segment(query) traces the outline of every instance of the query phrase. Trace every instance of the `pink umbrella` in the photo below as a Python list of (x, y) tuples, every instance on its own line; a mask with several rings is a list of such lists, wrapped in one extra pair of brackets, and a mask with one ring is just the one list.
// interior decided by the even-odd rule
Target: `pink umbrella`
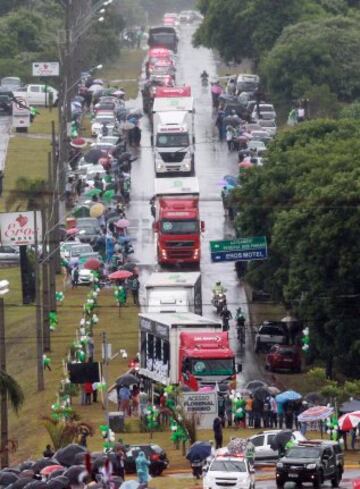
[(214, 94), (218, 95), (222, 94), (223, 90), (221, 86), (217, 84), (214, 84), (211, 88), (211, 92)]
[(243, 161), (239, 164), (239, 168), (246, 169), (253, 167), (253, 164), (249, 161)]
[(125, 270), (119, 270), (115, 272), (114, 272), (107, 277), (111, 280), (117, 280), (126, 279), (132, 276), (133, 274), (132, 272)]
[(127, 228), (129, 225), (129, 221), (126, 219), (119, 219), (115, 224), (116, 227), (123, 228)]
[(63, 469), (63, 466), (61, 465), (56, 464), (48, 466), (47, 466), (43, 468), (40, 472), (40, 474), (44, 476), (48, 476), (54, 472), (58, 470)]
[(345, 431), (349, 431), (354, 428), (355, 428), (359, 425), (360, 421), (360, 411), (356, 411), (349, 413), (345, 414), (339, 418), (338, 422), (340, 430)]
[(77, 234), (78, 232), (79, 234), (79, 229), (75, 227), (73, 228), (71, 228), (66, 230), (66, 234), (69, 236), (73, 236)]

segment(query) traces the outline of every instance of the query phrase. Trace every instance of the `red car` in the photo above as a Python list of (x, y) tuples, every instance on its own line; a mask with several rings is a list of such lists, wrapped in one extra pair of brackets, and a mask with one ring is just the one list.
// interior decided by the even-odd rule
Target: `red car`
[(266, 357), (265, 368), (271, 371), (279, 369), (284, 369), (299, 373), (301, 372), (301, 358), (300, 351), (298, 346), (280, 345), (273, 345), (270, 350)]

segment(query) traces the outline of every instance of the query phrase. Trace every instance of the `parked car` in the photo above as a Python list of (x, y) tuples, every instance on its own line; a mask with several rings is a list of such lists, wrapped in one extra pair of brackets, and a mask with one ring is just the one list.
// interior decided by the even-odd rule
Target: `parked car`
[(265, 367), (270, 371), (284, 369), (299, 373), (301, 372), (301, 357), (299, 349), (297, 346), (279, 345), (275, 345), (271, 347), (269, 352), (266, 357)]
[(255, 339), (255, 352), (257, 353), (263, 350), (268, 350), (272, 345), (277, 344), (288, 344), (288, 334), (286, 326), (284, 323), (277, 321), (264, 321), (259, 327), (256, 334)]
[(101, 112), (98, 112), (91, 126), (91, 134), (94, 138), (95, 137), (102, 133), (102, 129), (104, 125), (106, 125), (108, 133), (108, 135), (112, 135), (114, 129), (116, 125), (116, 121), (115, 116), (111, 113), (107, 113), (105, 114), (100, 111)]
[(239, 74), (237, 78), (236, 87), (237, 93), (239, 94), (242, 92), (252, 92), (256, 91), (259, 85), (260, 81), (260, 79), (258, 75), (250, 74)]
[(22, 85), (21, 79), (18, 77), (5, 77), (1, 79), (1, 83), (0, 84), (2, 88), (6, 88), (13, 91), (21, 87)]
[(19, 263), (20, 259), (20, 254), (19, 249), (18, 247), (14, 247), (10, 245), (0, 245), (0, 263)]
[(142, 445), (125, 445), (125, 469), (126, 473), (136, 473), (135, 461), (137, 456), (140, 451), (143, 451), (150, 462), (149, 471), (151, 476), (157, 476), (161, 475), (164, 470), (168, 467), (169, 463), (166, 453), (159, 445), (153, 444), (146, 444)]
[(77, 246), (81, 244), (79, 239), (77, 238), (76, 238), (72, 241), (65, 241), (60, 243), (60, 255), (62, 259), (68, 260), (70, 256), (70, 249), (75, 246)]
[(260, 141), (264, 143), (265, 145), (269, 143), (272, 139), (272, 136), (265, 130), (254, 130), (251, 132), (252, 140), (253, 141)]
[(52, 96), (52, 104), (57, 106), (58, 98), (58, 91), (52, 87), (47, 85), (41, 84), (30, 84), (18, 89), (14, 92), (15, 98), (16, 96), (24, 98), (27, 101), (28, 105), (37, 106), (45, 106), (49, 104), (50, 100), (50, 93)]
[(253, 149), (255, 150), (257, 155), (260, 156), (261, 156), (265, 153), (267, 149), (265, 143), (262, 141), (254, 140), (250, 140), (247, 148), (249, 150)]
[(271, 120), (276, 120), (277, 115), (275, 111), (274, 106), (271, 104), (264, 104), (260, 103), (258, 108), (256, 104), (251, 115), (251, 119), (254, 123), (262, 119)]
[(307, 444), (303, 443), (288, 449), (284, 457), (279, 460), (276, 466), (276, 483), (278, 488), (282, 488), (287, 481), (296, 482), (297, 485), (307, 482), (312, 483), (314, 488), (318, 489), (326, 480), (330, 480), (332, 487), (337, 488), (342, 478), (342, 470), (338, 464), (337, 455), (333, 446), (326, 443), (321, 443), (315, 444), (311, 442)]
[(14, 98), (14, 95), (12, 91), (7, 88), (3, 87), (0, 87), (0, 114), (7, 115), (11, 115), (12, 113), (12, 102)]
[(248, 464), (245, 457), (230, 455), (231, 454), (217, 455), (210, 463), (208, 470), (203, 479), (203, 489), (222, 489), (225, 487), (232, 487), (235, 489), (252, 489), (256, 486)]
[(274, 137), (276, 135), (277, 131), (277, 126), (275, 121), (274, 120), (270, 120), (260, 119), (258, 122), (261, 127), (265, 130), (272, 136)]
[(79, 238), (82, 243), (90, 243), (94, 241), (98, 236), (100, 229), (98, 221), (96, 218), (92, 218), (78, 218), (76, 221), (76, 227), (83, 232), (79, 233)]
[[(264, 431), (250, 437), (249, 439), (255, 447), (255, 462), (270, 461), (278, 460), (279, 454), (278, 450), (271, 449), (271, 445), (276, 435), (280, 432), (285, 430), (267, 430), (269, 431)], [(294, 431), (292, 434), (292, 440), (299, 442), (302, 441), (306, 441), (306, 438), (298, 431)]]

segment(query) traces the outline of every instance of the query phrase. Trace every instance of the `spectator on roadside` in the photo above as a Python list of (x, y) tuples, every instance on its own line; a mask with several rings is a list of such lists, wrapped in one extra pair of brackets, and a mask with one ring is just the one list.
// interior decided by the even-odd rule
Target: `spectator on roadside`
[(118, 409), (124, 412), (124, 416), (129, 415), (129, 407), (131, 395), (129, 388), (126, 386), (120, 386), (117, 393), (118, 395)]
[(217, 449), (222, 448), (223, 440), (223, 427), (221, 418), (218, 416), (214, 419), (213, 424), (213, 428), (215, 443), (215, 449)]
[(92, 383), (88, 382), (87, 382), (83, 384), (83, 388), (85, 395), (85, 405), (91, 405), (92, 401), (92, 397), (93, 389)]
[(271, 429), (272, 428), (277, 428), (277, 417), (278, 407), (274, 397), (272, 395), (270, 398), (271, 415), (270, 424)]
[(54, 454), (54, 452), (49, 444), (47, 444), (45, 449), (43, 453), (43, 457), (46, 458), (52, 458)]
[(246, 402), (245, 409), (246, 412), (248, 417), (248, 427), (251, 428), (252, 428), (254, 424), (253, 407), (253, 397), (250, 393), (250, 395)]
[(147, 393), (145, 392), (143, 387), (140, 388), (139, 398), (140, 416), (141, 417), (145, 416), (145, 412), (148, 404), (149, 398)]
[(138, 276), (135, 274), (130, 278), (129, 278), (128, 282), (133, 298), (133, 303), (134, 305), (138, 305), (139, 303), (139, 294), (140, 284)]
[(78, 266), (74, 266), (74, 267), (71, 272), (71, 274), (72, 288), (76, 288), (78, 286), (79, 278), (79, 270)]
[(257, 429), (261, 428), (261, 420), (263, 416), (263, 403), (262, 399), (254, 398), (253, 403), (253, 414), (254, 424), (254, 428)]
[(227, 422), (227, 426), (230, 427), (232, 426), (233, 419), (232, 406), (232, 401), (229, 395), (228, 394), (225, 398), (225, 410)]
[(284, 407), (282, 403), (277, 402), (277, 409), (278, 427), (279, 429), (283, 429), (284, 421)]

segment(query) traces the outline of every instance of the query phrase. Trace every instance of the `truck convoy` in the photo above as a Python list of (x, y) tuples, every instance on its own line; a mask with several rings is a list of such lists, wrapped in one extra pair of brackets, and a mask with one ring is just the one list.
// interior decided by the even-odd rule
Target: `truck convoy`
[(152, 382), (156, 382), (165, 385), (181, 383), (189, 375), (195, 377), (199, 387), (231, 382), (235, 379), (236, 373), (234, 352), (230, 349), (228, 334), (222, 332), (222, 324), (189, 312), (185, 313), (139, 313), (140, 322), (139, 326), (140, 334), (139, 346), (140, 356), (140, 365), (139, 374)]
[(153, 272), (145, 285), (146, 307), (147, 312), (152, 313), (159, 313), (192, 312), (201, 316), (202, 312), (201, 273), (197, 272)]
[(195, 170), (194, 159), (194, 147), (195, 143), (194, 122), (194, 100), (191, 95), (191, 87), (157, 87), (152, 109), (152, 126), (153, 132), (152, 139), (152, 143), (154, 151), (154, 162), (156, 177), (172, 174), (182, 174), (193, 175)]
[(199, 267), (201, 255), (201, 234), (205, 229), (204, 221), (200, 221), (199, 210), (199, 187), (197, 178), (193, 177), (187, 178), (167, 178), (155, 179), (155, 193), (152, 212), (155, 218), (154, 225), (154, 229), (157, 234), (157, 249), (158, 263), (166, 265), (191, 264)]

